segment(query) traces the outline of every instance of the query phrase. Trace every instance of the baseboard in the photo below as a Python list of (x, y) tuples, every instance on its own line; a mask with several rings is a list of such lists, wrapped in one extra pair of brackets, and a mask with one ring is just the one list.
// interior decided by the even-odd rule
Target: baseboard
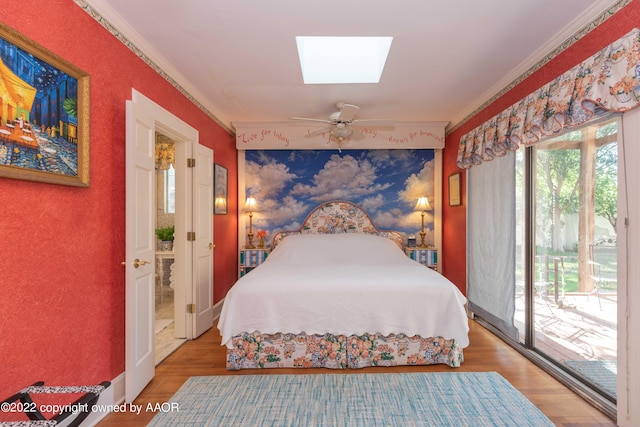
[(125, 373), (123, 372), (115, 378), (111, 380), (111, 385), (101, 393), (99, 399), (95, 405), (105, 409), (104, 411), (94, 411), (85, 419), (81, 425), (84, 427), (94, 426), (98, 424), (99, 422), (113, 411), (113, 407), (124, 402), (125, 396)]
[(219, 317), (221, 313), (222, 307), (224, 300), (224, 298), (217, 302), (219, 303), (214, 304), (213, 309), (214, 322)]
[[(111, 385), (101, 393), (97, 403), (96, 404), (104, 408), (108, 408), (123, 404), (125, 400), (125, 371), (115, 378), (111, 380)], [(113, 411), (96, 412), (93, 412), (86, 418), (82, 424), (83, 427), (92, 427), (98, 424), (99, 422)], [(224, 299), (215, 304), (213, 308), (214, 321), (219, 318), (221, 312)]]

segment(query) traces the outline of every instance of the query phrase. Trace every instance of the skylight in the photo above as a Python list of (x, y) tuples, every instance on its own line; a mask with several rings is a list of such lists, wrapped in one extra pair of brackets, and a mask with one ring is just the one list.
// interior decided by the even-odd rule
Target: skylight
[(296, 39), (304, 82), (306, 84), (366, 83), (378, 83), (382, 73), (392, 41), (393, 37), (319, 37), (297, 36)]

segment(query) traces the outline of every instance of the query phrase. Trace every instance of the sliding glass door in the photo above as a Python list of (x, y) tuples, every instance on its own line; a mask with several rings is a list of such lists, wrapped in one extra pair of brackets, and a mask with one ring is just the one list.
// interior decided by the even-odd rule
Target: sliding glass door
[(617, 253), (616, 248), (618, 139), (620, 135), (618, 119), (611, 119), (567, 132), (516, 153), (516, 207), (515, 311), (514, 322), (521, 343), (546, 357), (568, 374), (577, 377), (614, 402), (616, 397), (617, 325)]

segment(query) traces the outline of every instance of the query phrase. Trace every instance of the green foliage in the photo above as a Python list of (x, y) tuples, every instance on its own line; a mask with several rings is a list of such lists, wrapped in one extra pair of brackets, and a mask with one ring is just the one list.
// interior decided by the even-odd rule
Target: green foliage
[[(560, 292), (564, 282), (564, 291), (568, 293), (575, 292), (579, 289), (579, 268), (587, 268), (578, 262), (578, 251), (580, 244), (586, 245), (585, 239), (572, 238), (571, 233), (577, 232), (576, 219), (569, 216), (587, 208), (580, 206), (580, 182), (581, 162), (588, 162), (595, 170), (595, 189), (591, 195), (594, 199), (594, 209), (596, 215), (609, 221), (615, 231), (617, 217), (618, 139), (618, 130), (616, 121), (599, 126), (596, 132), (597, 143), (594, 150), (580, 153), (585, 140), (594, 136), (585, 129), (565, 133), (556, 138), (539, 143), (532, 149), (535, 161), (535, 196), (536, 256), (545, 255), (549, 257), (549, 264), (543, 268), (551, 284), (556, 280), (553, 261), (557, 257), (564, 262), (559, 267), (557, 280)], [(617, 289), (617, 254), (614, 248), (597, 248), (591, 259), (599, 264), (598, 279), (602, 289), (613, 291)], [(524, 201), (524, 153), (516, 153), (516, 185), (517, 197)], [(519, 261), (516, 266), (516, 277), (520, 280), (524, 280), (524, 266)], [(524, 217), (524, 203), (516, 204), (518, 218)], [(523, 248), (518, 245), (517, 254), (519, 259), (524, 259)], [(586, 159), (587, 155), (593, 155), (592, 159)], [(590, 179), (587, 175), (582, 179)], [(567, 219), (572, 220), (567, 225)], [(536, 276), (540, 272), (536, 269)]]
[(573, 213), (577, 212), (578, 206), (578, 196), (577, 192), (579, 181), (578, 182), (580, 167), (580, 154), (579, 150), (551, 150), (539, 152), (537, 159), (538, 183), (536, 188), (539, 201), (542, 197), (546, 199), (549, 206), (556, 205), (559, 210), (565, 213)]
[(74, 98), (66, 98), (63, 102), (62, 108), (69, 116), (73, 117), (77, 117), (77, 100)]
[[(538, 228), (544, 231), (553, 250), (560, 251), (571, 248), (562, 248), (563, 219), (565, 215), (578, 213), (580, 209), (580, 176), (584, 154), (580, 152), (587, 135), (584, 129), (567, 133), (551, 140), (539, 144), (536, 149), (536, 223)], [(608, 220), (615, 231), (617, 216), (617, 135), (617, 123), (613, 122), (597, 128), (598, 147), (589, 161), (593, 161), (595, 172), (595, 214)]]
[(607, 219), (615, 230), (616, 229), (617, 215), (617, 143), (613, 143), (599, 148), (597, 151), (596, 174), (595, 207), (596, 214)]
[(159, 228), (155, 230), (156, 235), (160, 241), (173, 241), (174, 239), (174, 226), (169, 227)]

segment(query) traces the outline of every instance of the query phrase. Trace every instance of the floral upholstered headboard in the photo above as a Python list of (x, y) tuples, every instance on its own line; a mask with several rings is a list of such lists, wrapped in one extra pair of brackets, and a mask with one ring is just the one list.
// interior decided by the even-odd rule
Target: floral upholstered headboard
[(397, 231), (387, 230), (381, 230), (376, 227), (367, 213), (361, 208), (353, 203), (345, 201), (333, 201), (324, 203), (312, 210), (302, 224), (299, 230), (291, 231), (280, 231), (274, 235), (273, 246), (275, 247), (287, 236), (295, 234), (329, 234), (352, 233), (360, 233), (377, 235), (391, 239), (402, 249), (404, 248), (404, 238), (403, 234)]

